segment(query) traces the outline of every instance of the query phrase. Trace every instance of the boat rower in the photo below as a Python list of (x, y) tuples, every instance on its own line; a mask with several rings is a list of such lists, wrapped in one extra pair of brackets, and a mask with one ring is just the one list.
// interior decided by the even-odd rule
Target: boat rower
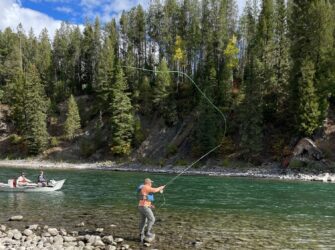
[(44, 176), (44, 172), (42, 171), (40, 171), (40, 176), (39, 174), (37, 183), (42, 186), (44, 187), (48, 185), (47, 181)]
[(25, 173), (23, 172), (22, 171), (21, 176), (18, 177), (16, 183), (17, 185), (22, 186), (29, 185), (27, 184), (32, 183), (30, 179), (29, 181), (29, 179), (25, 177)]

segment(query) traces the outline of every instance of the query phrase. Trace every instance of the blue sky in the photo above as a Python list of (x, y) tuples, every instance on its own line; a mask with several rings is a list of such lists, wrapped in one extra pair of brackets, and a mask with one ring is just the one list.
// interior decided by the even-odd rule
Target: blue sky
[[(110, 20), (114, 17), (118, 17), (123, 10), (127, 10), (139, 4), (145, 7), (149, 4), (150, 0), (0, 0), (1, 17), (0, 20), (0, 29), (10, 26), (11, 28), (15, 29), (20, 22), (23, 24), (25, 30), (28, 31), (32, 27), (37, 35), (46, 26), (50, 32), (50, 35), (53, 36), (54, 32), (60, 25), (61, 21), (69, 21), (69, 22), (81, 25), (85, 22), (85, 18), (91, 19), (98, 15), (103, 23)], [(244, 5), (246, 0), (237, 0), (240, 10)]]

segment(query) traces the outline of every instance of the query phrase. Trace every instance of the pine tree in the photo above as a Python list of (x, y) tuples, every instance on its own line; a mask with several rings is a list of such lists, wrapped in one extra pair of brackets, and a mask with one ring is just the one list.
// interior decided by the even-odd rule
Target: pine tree
[(66, 119), (64, 126), (64, 132), (65, 138), (69, 139), (73, 139), (78, 131), (81, 127), (80, 121), (80, 117), (79, 110), (75, 99), (72, 94), (69, 99), (68, 99)]
[(255, 13), (257, 13), (257, 5), (252, 6), (249, 2), (246, 8), (245, 20), (246, 30), (246, 43), (247, 45), (245, 59), (244, 78), (245, 98), (243, 103), (241, 113), (241, 125), (240, 129), (241, 139), (241, 147), (247, 151), (248, 156), (257, 155), (262, 150), (263, 146), (262, 140), (263, 138), (263, 107), (261, 79), (262, 62), (258, 59), (257, 40), (257, 28), (256, 30), (257, 25)]
[(119, 64), (117, 67), (116, 78), (114, 86), (112, 92), (112, 100), (110, 104), (110, 109), (112, 112), (110, 120), (111, 124), (111, 151), (116, 155), (128, 155), (131, 151), (131, 144), (133, 136), (134, 130), (134, 119), (133, 110), (127, 89), (126, 80), (122, 69)]
[(274, 68), (275, 60), (275, 51), (274, 36), (275, 26), (274, 11), (273, 0), (262, 0), (262, 8), (260, 14), (255, 42), (255, 48), (254, 52), (257, 53), (257, 59), (260, 63), (258, 79), (260, 83), (262, 99), (264, 100), (263, 107), (262, 106), (265, 121), (272, 121), (274, 118), (276, 113), (277, 107), (276, 107), (278, 95), (278, 89), (276, 85), (275, 78), (275, 72)]
[(111, 100), (112, 84), (115, 78), (115, 64), (116, 60), (115, 55), (115, 49), (111, 40), (109, 36), (106, 36), (100, 54), (96, 89), (95, 90), (97, 94), (99, 105), (100, 110), (104, 110), (108, 108)]
[(25, 78), (24, 87), (26, 92), (22, 98), (26, 98), (24, 105), (22, 110), (25, 123), (23, 132), (24, 136), (24, 139), (27, 144), (29, 153), (33, 154), (37, 154), (43, 151), (47, 147), (48, 141), (49, 136), (47, 131), (46, 120), (47, 104), (43, 86), (39, 77), (37, 69), (34, 65), (28, 65), (27, 71), (25, 74)]
[(167, 62), (164, 58), (160, 63), (154, 86), (153, 91), (153, 102), (156, 108), (168, 124), (173, 124), (177, 119), (175, 102), (173, 94), (173, 90), (171, 78), (167, 64)]
[[(307, 134), (311, 134), (311, 130), (321, 126), (323, 120), (327, 114), (329, 90), (326, 86), (328, 85), (325, 79), (329, 78), (329, 73), (335, 70), (326, 66), (330, 60), (334, 42), (333, 34), (334, 28), (332, 16), (331, 6), (328, 1), (321, 1), (311, 1), (305, 2), (297, 1), (293, 1), (291, 8), (290, 25), (290, 38), (292, 46), (290, 52), (292, 60), (292, 65), (290, 79), (290, 104), (294, 119), (292, 122), (297, 132)], [(317, 105), (314, 104), (314, 98), (309, 99), (311, 104), (307, 104), (301, 92), (313, 96), (315, 93), (317, 100)], [(302, 105), (306, 105), (312, 108), (314, 112), (301, 114), (303, 113)], [(304, 81), (309, 90), (304, 90), (300, 87)], [(306, 71), (312, 71), (315, 70), (315, 75), (311, 77), (311, 73), (306, 73)], [(305, 129), (299, 129), (302, 125), (302, 121), (304, 124)], [(305, 123), (300, 117), (304, 117), (307, 119)]]
[(276, 0), (276, 10), (275, 15), (276, 19), (275, 24), (275, 60), (274, 64), (275, 76), (275, 82), (277, 90), (277, 102), (275, 106), (277, 107), (276, 113), (278, 114), (278, 119), (282, 121), (287, 120), (285, 117), (287, 113), (288, 91), (289, 69), (289, 43), (287, 35), (288, 31), (287, 22), (287, 8), (284, 0)]
[(315, 68), (312, 62), (308, 60), (302, 62), (301, 71), (301, 77), (299, 77), (298, 88), (299, 92), (297, 112), (297, 120), (298, 130), (302, 135), (311, 136), (316, 128), (319, 126), (319, 119), (320, 113), (318, 104), (318, 100), (315, 91), (314, 84), (315, 72)]
[[(220, 120), (216, 114), (216, 112), (213, 108), (208, 102), (205, 98), (201, 98), (199, 105), (199, 111), (200, 111), (197, 124), (196, 135), (196, 143), (197, 147), (200, 152), (198, 153), (204, 153), (215, 147), (218, 143), (221, 138), (219, 135), (219, 126), (218, 124)], [(209, 70), (209, 76), (207, 77), (205, 87), (206, 85), (205, 93), (208, 98), (213, 102), (213, 98), (215, 90), (217, 83), (217, 74), (215, 68), (212, 66)]]

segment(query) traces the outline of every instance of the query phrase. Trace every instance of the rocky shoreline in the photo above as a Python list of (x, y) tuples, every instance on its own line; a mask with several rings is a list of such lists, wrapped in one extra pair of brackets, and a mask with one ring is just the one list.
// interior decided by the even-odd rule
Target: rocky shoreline
[[(103, 228), (96, 228), (94, 231), (86, 229), (82, 229), (77, 231), (68, 231), (63, 228), (57, 228), (46, 226), (41, 226), (37, 224), (27, 226), (22, 230), (14, 229), (5, 225), (0, 225), (0, 250), (11, 249), (23, 250), (34, 249), (42, 249), (59, 250), (63, 249), (72, 250), (132, 250), (131, 246), (125, 242), (123, 238), (115, 238), (113, 235), (105, 233)], [(19, 221), (23, 219), (21, 215), (10, 217), (9, 221)], [(77, 225), (77, 227), (82, 227), (85, 225)], [(151, 243), (145, 243), (148, 247)]]
[[(288, 170), (283, 170), (278, 163), (271, 163), (256, 167), (245, 167), (241, 168), (237, 167), (232, 168), (230, 167), (206, 167), (206, 166), (189, 170), (183, 175), (204, 175), (211, 176), (234, 177), (264, 178), (267, 179), (292, 180), (329, 182), (335, 183), (335, 173), (301, 173)], [(123, 171), (128, 172), (143, 172), (169, 174), (177, 174), (184, 170), (186, 166), (172, 166), (172, 165), (161, 167), (144, 165), (139, 163), (126, 163), (118, 164), (114, 162), (79, 163), (54, 162), (34, 160), (0, 160), (0, 167), (36, 169), (77, 169), (81, 170), (85, 169), (98, 170)]]

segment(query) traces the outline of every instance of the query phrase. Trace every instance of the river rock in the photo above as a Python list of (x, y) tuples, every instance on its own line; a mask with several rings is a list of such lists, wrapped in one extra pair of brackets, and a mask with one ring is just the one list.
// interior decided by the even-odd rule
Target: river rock
[(75, 226), (78, 227), (84, 227), (85, 225), (85, 223), (83, 222), (80, 223)]
[(114, 239), (112, 235), (108, 235), (110, 236), (104, 236), (102, 239), (103, 242), (107, 244), (112, 244), (114, 241)]
[(34, 225), (30, 225), (29, 224), (28, 229), (33, 230), (37, 230), (39, 226), (38, 224), (32, 224)]
[(50, 237), (52, 235), (48, 232), (44, 232), (43, 234), (42, 232), (42, 237)]
[(19, 240), (20, 240), (22, 236), (21, 232), (17, 231), (16, 231), (13, 236), (14, 239)]
[(6, 230), (6, 226), (4, 225), (0, 225), (0, 231), (5, 232)]
[(68, 235), (67, 234), (67, 231), (63, 228), (62, 228), (59, 230), (61, 235), (64, 236)]
[(70, 234), (75, 237), (77, 237), (79, 233), (77, 232), (79, 231), (71, 231)]
[(52, 235), (50, 236), (57, 236), (59, 233), (57, 228), (48, 228), (48, 232)]
[(127, 250), (131, 247), (127, 244), (123, 244), (125, 245), (122, 245), (121, 249)]
[(152, 245), (150, 243), (146, 242), (143, 244), (145, 247), (150, 247)]
[(63, 240), (66, 242), (72, 242), (76, 241), (76, 238), (72, 236), (63, 236)]
[(111, 224), (110, 227), (114, 228), (117, 227), (115, 224)]
[(102, 242), (102, 240), (101, 239), (97, 239), (93, 244), (93, 246), (98, 247), (102, 247), (106, 245)]
[(146, 236), (144, 239), (144, 241), (149, 243), (153, 242), (155, 238), (155, 234), (154, 234), (150, 237)]
[(8, 220), (11, 221), (19, 221), (23, 220), (23, 216), (21, 215), (15, 215), (17, 216), (13, 216)]
[(115, 242), (118, 243), (122, 243), (124, 240), (125, 239), (119, 238), (115, 238)]
[(84, 247), (85, 245), (86, 244), (82, 241), (78, 241), (78, 246), (80, 247)]
[(25, 229), (23, 232), (24, 235), (29, 236), (33, 234), (32, 230), (28, 229)]
[(62, 245), (64, 241), (63, 237), (59, 235), (58, 235), (54, 237), (53, 240), (56, 245), (57, 242), (58, 245)]
[(104, 230), (104, 228), (96, 228), (96, 232), (102, 233)]
[(105, 247), (105, 250), (116, 250), (117, 249), (116, 246), (109, 245)]

